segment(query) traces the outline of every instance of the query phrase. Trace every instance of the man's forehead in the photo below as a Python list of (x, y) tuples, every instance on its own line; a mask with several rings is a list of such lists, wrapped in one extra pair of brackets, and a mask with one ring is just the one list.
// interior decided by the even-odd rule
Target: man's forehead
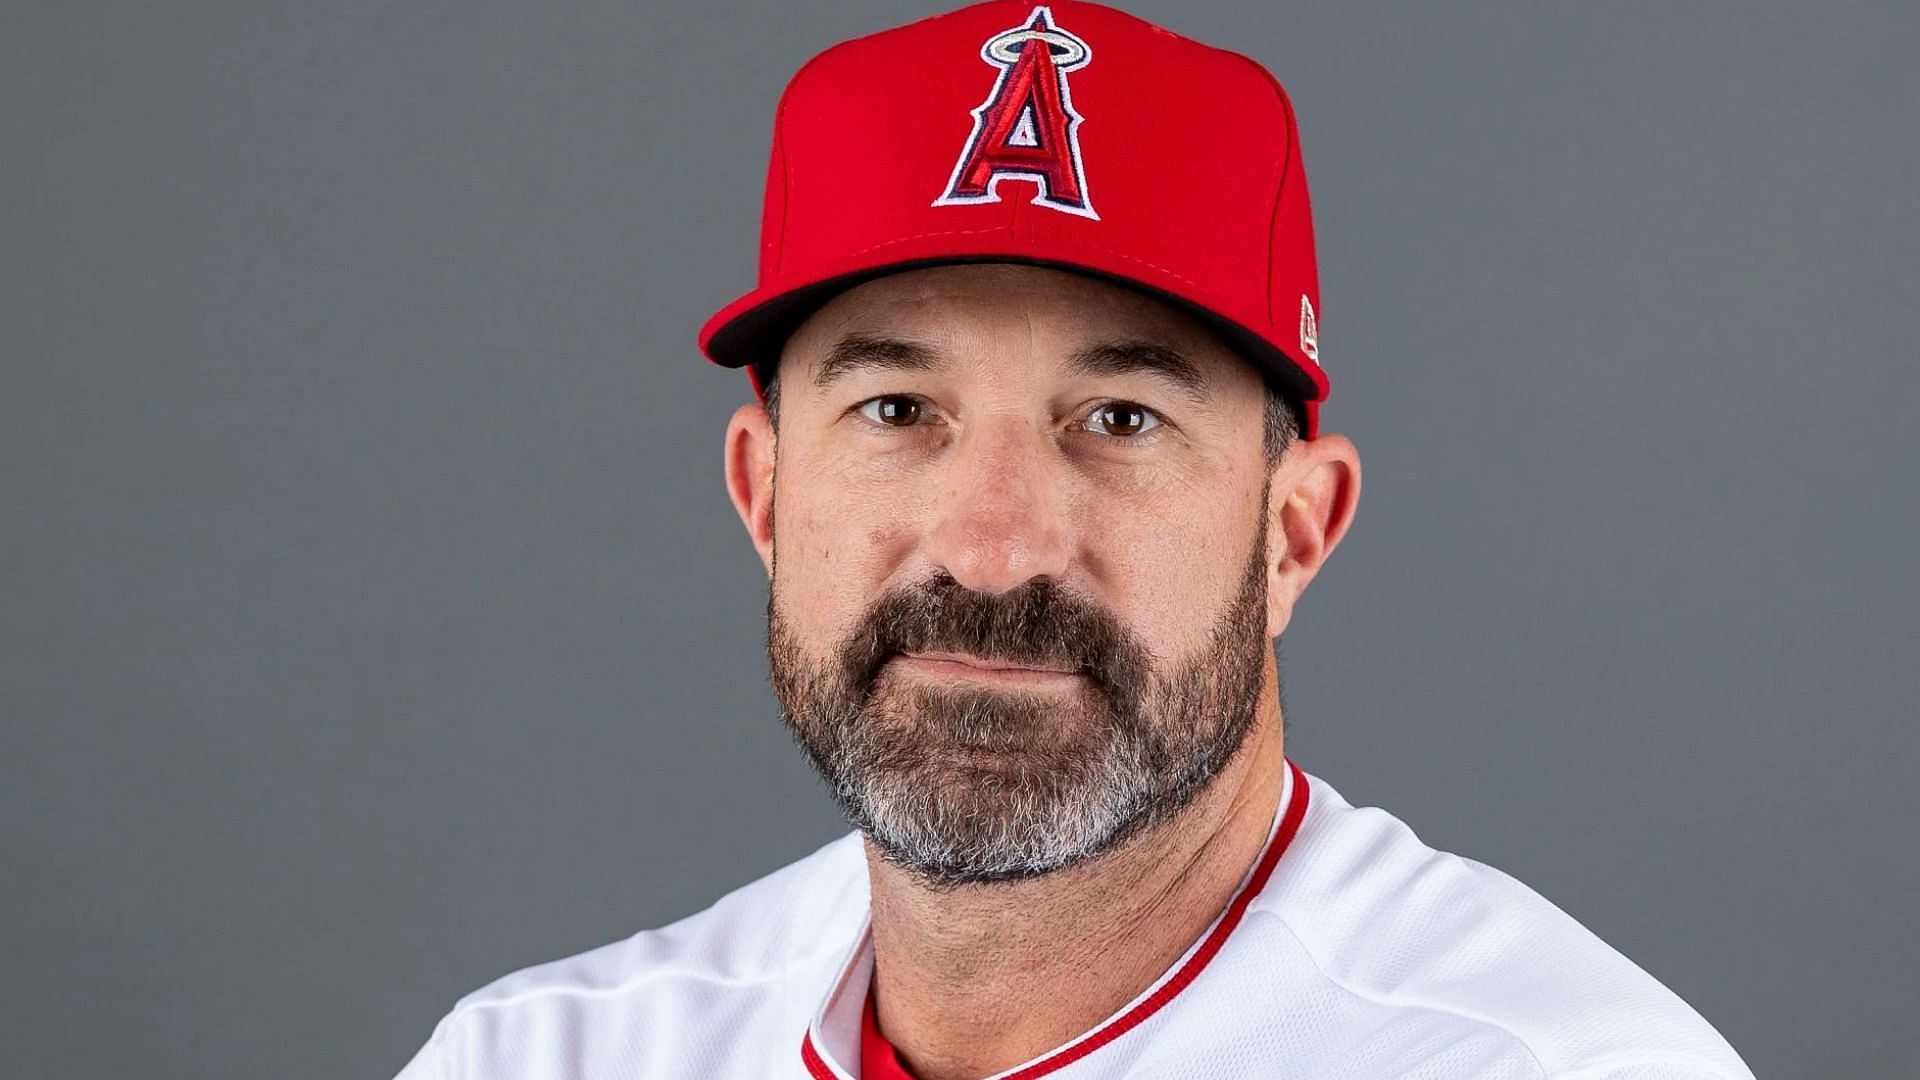
[(787, 373), (824, 387), (859, 369), (938, 371), (963, 359), (979, 362), (984, 345), (990, 358), (1005, 348), (1024, 364), (1044, 363), (1065, 377), (1094, 377), (1141, 373), (1162, 377), (1197, 399), (1205, 399), (1213, 387), (1245, 379), (1257, 386), (1259, 375), (1194, 317), (1136, 290), (1048, 267), (992, 263), (931, 267), (889, 275), (848, 289), (813, 314), (788, 340), (784, 356)]
[[(1146, 339), (1116, 339), (1073, 347), (1057, 359), (1062, 376), (1092, 378), (1144, 375), (1155, 376), (1178, 389), (1199, 406), (1211, 401), (1213, 388), (1200, 366), (1176, 348)], [(938, 372), (967, 359), (938, 348), (907, 339), (855, 333), (837, 340), (812, 366), (811, 384), (822, 391), (853, 373), (863, 371), (897, 371)]]

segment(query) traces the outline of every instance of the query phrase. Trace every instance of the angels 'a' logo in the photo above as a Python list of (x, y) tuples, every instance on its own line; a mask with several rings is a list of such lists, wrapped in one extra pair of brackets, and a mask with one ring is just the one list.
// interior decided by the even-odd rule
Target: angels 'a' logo
[(1000, 201), (995, 188), (1002, 179), (1015, 178), (1034, 182), (1039, 189), (1032, 203), (1097, 220), (1087, 193), (1077, 136), (1082, 117), (1073, 109), (1067, 75), (1089, 63), (1092, 51), (1084, 41), (1057, 26), (1047, 6), (1036, 6), (1025, 24), (994, 36), (983, 45), (981, 56), (1001, 71), (987, 99), (973, 111), (974, 129), (936, 206)]

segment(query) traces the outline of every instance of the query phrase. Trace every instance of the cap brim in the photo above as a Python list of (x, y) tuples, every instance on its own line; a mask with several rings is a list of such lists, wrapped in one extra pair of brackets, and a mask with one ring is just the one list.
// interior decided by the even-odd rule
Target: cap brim
[(1216, 333), (1231, 348), (1257, 366), (1303, 414), (1298, 418), (1303, 436), (1311, 438), (1317, 425), (1317, 404), (1326, 390), (1299, 362), (1257, 332), (1189, 298), (1137, 278), (1073, 262), (1022, 255), (970, 254), (916, 258), (851, 271), (783, 290), (759, 290), (742, 296), (712, 316), (702, 334), (702, 348), (708, 359), (717, 365), (736, 368), (777, 357), (787, 338), (815, 312), (840, 293), (861, 283), (896, 273), (933, 266), (980, 263), (1013, 263), (1050, 267), (1122, 286), (1163, 302), (1186, 313)]

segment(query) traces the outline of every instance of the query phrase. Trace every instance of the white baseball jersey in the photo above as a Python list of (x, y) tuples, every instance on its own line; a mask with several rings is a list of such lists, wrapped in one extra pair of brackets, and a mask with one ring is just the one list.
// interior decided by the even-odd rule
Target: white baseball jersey
[[(1479, 1080), (1731, 1080), (1752, 1075), (1724, 1038), (1681, 999), (1540, 895), (1497, 869), (1425, 846), (1405, 824), (1378, 808), (1350, 806), (1332, 787), (1289, 762), (1269, 843), (1221, 916), (1155, 984), (1091, 1031), (997, 1077), (1064, 1080), (1269, 1078)], [(398, 1080), (638, 1080), (642, 1078), (847, 1079), (859, 1077), (861, 1022), (872, 970), (867, 868), (860, 837), (852, 833), (677, 922), (577, 956), (515, 973), (459, 1001)]]

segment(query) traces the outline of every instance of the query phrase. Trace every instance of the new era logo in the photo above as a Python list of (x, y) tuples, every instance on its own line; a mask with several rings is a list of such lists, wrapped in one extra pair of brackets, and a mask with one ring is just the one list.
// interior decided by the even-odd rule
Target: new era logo
[(1320, 364), (1318, 344), (1317, 322), (1313, 306), (1307, 296), (1303, 294), (1301, 298), (1300, 323), (1300, 349), (1306, 358), (1316, 364)]

